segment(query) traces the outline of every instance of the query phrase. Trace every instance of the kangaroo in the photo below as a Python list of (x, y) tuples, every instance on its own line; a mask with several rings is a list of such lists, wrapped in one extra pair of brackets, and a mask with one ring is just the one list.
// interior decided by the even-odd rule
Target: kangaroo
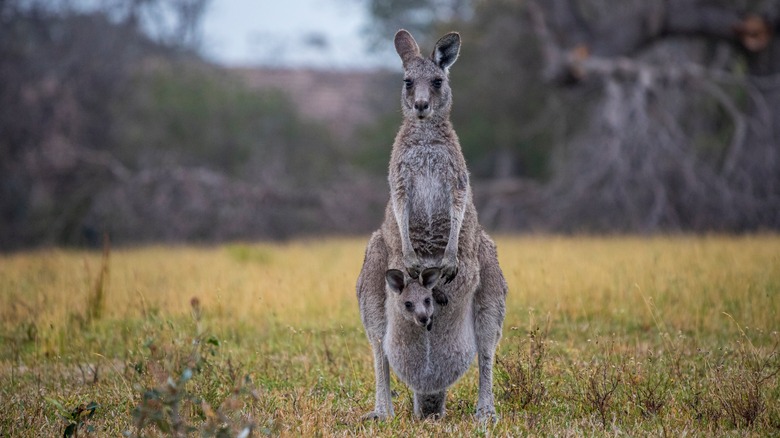
[[(403, 271), (395, 269), (388, 270), (385, 276), (388, 289), (395, 293), (394, 305), (388, 306), (388, 319), (395, 321), (405, 320), (412, 323), (406, 325), (425, 327), (429, 332), (432, 328), (432, 324), (434, 308), (433, 301), (433, 289), (440, 277), (440, 268), (428, 268), (420, 274), (419, 281), (405, 278)], [(395, 324), (399, 326), (404, 324)]]
[(390, 367), (400, 379), (414, 390), (414, 414), (420, 418), (432, 417), (439, 418), (444, 417), (444, 401), (447, 387), (453, 384), (469, 367), (476, 353), (476, 346), (474, 328), (472, 323), (473, 305), (470, 301), (453, 301), (453, 305), (436, 309), (436, 321), (434, 325), (433, 289), (441, 278), (440, 268), (425, 268), (419, 275), (417, 280), (400, 270), (390, 269), (386, 274), (388, 294), (386, 311), (387, 327), (382, 345)]
[[(390, 196), (382, 226), (370, 237), (356, 288), (362, 322), (374, 354), (375, 388), (375, 408), (363, 418), (384, 419), (394, 416), (390, 390), (390, 364), (399, 377), (414, 390), (414, 413), (419, 417), (443, 417), (447, 388), (463, 375), (476, 355), (479, 363), (479, 390), (476, 415), (479, 420), (496, 419), (492, 383), (493, 361), (504, 318), (507, 286), (499, 265), (495, 245), (478, 223), (476, 210), (473, 204), (468, 172), (458, 139), (449, 119), (452, 103), (448, 72), (460, 52), (460, 35), (452, 32), (439, 39), (430, 57), (423, 57), (415, 40), (406, 30), (400, 30), (395, 36), (395, 48), (402, 61), (404, 72), (401, 103), (404, 118), (392, 148), (388, 177)], [(413, 330), (407, 322), (403, 325), (392, 303), (394, 290), (391, 285), (412, 284), (422, 275), (419, 285), (428, 285), (438, 305), (432, 330)], [(387, 277), (389, 270), (402, 270), (410, 278), (400, 281), (396, 271), (393, 284)], [(431, 267), (439, 268), (440, 279), (430, 284), (430, 272)]]
[[(441, 257), (441, 270), (447, 284), (458, 273), (459, 239), (467, 239), (465, 247), (472, 247), (476, 228), (476, 211), (472, 202), (467, 167), (456, 135), (449, 120), (452, 98), (448, 77), (448, 70), (458, 57), (461, 37), (456, 33), (449, 33), (438, 41), (430, 58), (423, 58), (415, 40), (406, 30), (400, 30), (395, 37), (395, 47), (403, 63), (404, 75), (401, 104), (404, 120), (393, 145), (388, 175), (391, 199), (386, 215), (393, 215), (384, 221), (383, 227), (393, 227), (399, 230), (388, 230), (387, 235), (397, 237), (400, 245), (403, 265), (414, 279), (422, 268), (420, 257)], [(464, 227), (464, 221), (470, 222)]]

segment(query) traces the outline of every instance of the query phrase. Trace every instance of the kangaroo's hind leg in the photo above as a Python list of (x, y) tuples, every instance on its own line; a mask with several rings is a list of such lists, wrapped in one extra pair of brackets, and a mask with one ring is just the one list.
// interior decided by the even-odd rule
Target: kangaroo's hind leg
[(383, 348), (382, 343), (386, 329), (385, 298), (385, 272), (387, 268), (387, 250), (382, 234), (378, 230), (372, 236), (368, 243), (362, 269), (357, 282), (357, 295), (361, 318), (363, 324), (373, 352), (375, 376), (375, 409), (362, 417), (365, 419), (381, 419), (392, 418), (394, 414), (391, 397), (389, 364)]
[(496, 246), (486, 233), (482, 232), (479, 245), (478, 258), (480, 265), (480, 283), (475, 293), (474, 302), (475, 331), (477, 344), (479, 372), (479, 391), (476, 416), (480, 421), (491, 420), (495, 421), (497, 418), (495, 410), (493, 390), (493, 369), (495, 353), (501, 334), (505, 311), (505, 302), (508, 288), (498, 262)]

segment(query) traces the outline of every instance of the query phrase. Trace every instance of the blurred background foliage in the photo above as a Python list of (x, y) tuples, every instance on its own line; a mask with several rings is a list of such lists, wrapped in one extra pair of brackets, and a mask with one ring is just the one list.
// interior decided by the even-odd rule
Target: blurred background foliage
[[(385, 176), (390, 147), (400, 121), (398, 72), (267, 71), (225, 68), (206, 61), (199, 51), (200, 25), (208, 0), (103, 1), (87, 9), (79, 1), (0, 0), (0, 249), (53, 244), (94, 245), (106, 231), (119, 243), (150, 241), (215, 241), (335, 233), (365, 233), (379, 225), (387, 195)], [(746, 231), (780, 228), (780, 42), (780, 1), (774, 0), (607, 1), (362, 0), (374, 20), (366, 35), (378, 47), (388, 46), (397, 28), (411, 29), (426, 52), (439, 34), (455, 29), (463, 35), (462, 54), (451, 72), (455, 101), (452, 118), (472, 173), (480, 218), (487, 227), (504, 231), (599, 232)], [(270, 77), (282, 77), (271, 86), (255, 84)]]
[[(187, 63), (154, 66), (146, 72), (141, 72), (132, 79), (133, 95), (115, 105), (113, 119), (122, 121), (112, 134), (120, 159), (138, 169), (160, 165), (201, 166), (239, 179), (268, 184), (276, 182), (291, 186), (306, 186), (330, 179), (336, 169), (331, 165), (336, 161), (335, 148), (326, 127), (302, 118), (290, 100), (279, 90), (261, 91), (248, 90), (238, 79), (216, 68)], [(319, 159), (315, 160), (307, 154), (310, 145), (316, 145)]]

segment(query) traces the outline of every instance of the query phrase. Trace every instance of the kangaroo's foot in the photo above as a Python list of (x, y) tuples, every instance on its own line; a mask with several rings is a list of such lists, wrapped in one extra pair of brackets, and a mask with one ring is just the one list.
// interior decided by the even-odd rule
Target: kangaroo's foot
[(446, 390), (440, 392), (431, 394), (426, 394), (414, 393), (414, 412), (417, 417), (421, 419), (440, 419), (444, 417), (445, 412)]
[(374, 410), (361, 416), (361, 421), (381, 421), (386, 420), (392, 418), (392, 414), (387, 413)]
[(481, 423), (497, 423), (499, 418), (497, 414), (493, 405), (488, 406), (477, 407), (476, 416), (477, 421)]

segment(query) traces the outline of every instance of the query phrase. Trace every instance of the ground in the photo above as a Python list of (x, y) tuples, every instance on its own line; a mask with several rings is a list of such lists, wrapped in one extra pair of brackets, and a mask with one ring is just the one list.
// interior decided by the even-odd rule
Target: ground
[(118, 436), (122, 434), (163, 435), (215, 436), (223, 428), (235, 436), (250, 425), (255, 436), (369, 435), (394, 436), (454, 434), (471, 435), (720, 435), (763, 436), (780, 434), (780, 361), (777, 348), (780, 308), (780, 235), (748, 236), (599, 237), (509, 236), (497, 238), (500, 262), (509, 283), (506, 322), (497, 360), (495, 390), (500, 420), (495, 424), (477, 424), (473, 417), (477, 394), (475, 365), (450, 391), (444, 420), (419, 422), (412, 418), (411, 392), (394, 378), (396, 418), (385, 422), (360, 422), (360, 416), (373, 408), (372, 356), (359, 319), (354, 286), (367, 238), (296, 241), (288, 244), (234, 244), (210, 247), (154, 247), (111, 249), (108, 253), (53, 249), (0, 255), (0, 436), (80, 436)]

